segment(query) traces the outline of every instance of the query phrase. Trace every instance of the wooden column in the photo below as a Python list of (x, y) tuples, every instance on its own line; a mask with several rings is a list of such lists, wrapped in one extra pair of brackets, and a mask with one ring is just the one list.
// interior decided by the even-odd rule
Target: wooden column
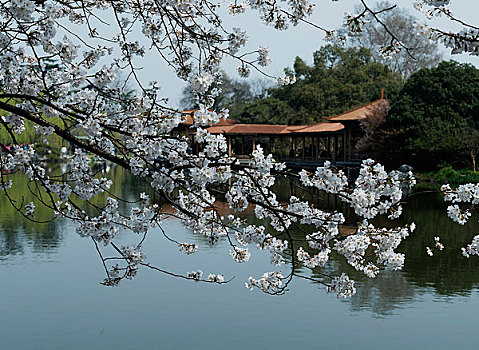
[(283, 158), (284, 152), (283, 154), (284, 146), (284, 141), (285, 137), (283, 136), (279, 136), (280, 144), (280, 158), (283, 159), (284, 157)]
[(332, 159), (333, 163), (336, 163), (337, 147), (337, 142), (338, 136), (336, 135), (335, 134), (332, 140)]
[(305, 158), (305, 147), (306, 145), (305, 140), (305, 136), (303, 136), (302, 141), (302, 158), (303, 162)]
[(350, 162), (352, 158), (351, 139), (351, 128), (349, 128), (348, 133), (348, 156)]
[(327, 138), (327, 143), (326, 147), (327, 149), (327, 153), (331, 155), (332, 156), (331, 140), (331, 135), (328, 135)]
[(228, 142), (228, 152), (229, 156), (232, 156), (232, 140), (231, 136), (227, 136)]
[(292, 158), (295, 159), (296, 157), (296, 139), (293, 135), (291, 138), (292, 150)]

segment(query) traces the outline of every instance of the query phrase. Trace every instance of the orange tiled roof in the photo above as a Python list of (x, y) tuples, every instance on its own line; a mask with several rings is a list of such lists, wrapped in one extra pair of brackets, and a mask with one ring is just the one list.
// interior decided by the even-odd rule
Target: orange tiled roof
[(344, 129), (344, 125), (340, 123), (334, 123), (323, 122), (308, 126), (292, 132), (297, 133), (312, 133), (331, 132), (335, 132)]
[(292, 126), (284, 125), (254, 124), (239, 124), (220, 126), (216, 125), (208, 128), (208, 131), (213, 134), (221, 134), (236, 135), (240, 134), (247, 135), (255, 134), (272, 135), (304, 133), (313, 133), (332, 132), (341, 130), (345, 127), (339, 123), (331, 123), (323, 122), (311, 126), (303, 125)]
[(289, 125), (291, 126), (287, 126), (281, 133), (282, 134), (286, 134), (291, 133), (304, 128), (308, 127), (308, 125)]
[[(341, 121), (350, 121), (366, 119), (372, 110), (379, 108), (381, 103), (385, 103), (389, 106), (389, 101), (383, 99), (372, 102), (366, 105), (339, 115), (323, 118), (330, 122), (322, 122), (311, 125), (294, 125), (290, 126), (286, 125), (254, 124), (236, 124), (235, 120), (229, 119), (223, 120), (207, 129), (210, 133), (215, 134), (246, 135), (260, 134), (267, 135), (294, 134), (333, 132), (339, 131), (345, 128), (343, 124), (339, 123)], [(188, 114), (187, 119), (184, 124), (189, 125), (193, 125), (194, 121), (192, 116), (196, 110), (182, 111), (182, 113)]]
[(209, 133), (214, 134), (220, 134), (229, 133), (230, 130), (236, 126), (237, 125), (227, 125), (219, 126), (215, 125), (208, 128), (207, 129)]
[(388, 106), (390, 101), (382, 99), (371, 102), (364, 106), (359, 107), (345, 113), (330, 117), (325, 117), (326, 120), (331, 121), (348, 121), (361, 120), (366, 119), (372, 110), (379, 108), (380, 104), (385, 102)]
[(236, 121), (232, 119), (228, 118), (226, 120), (222, 119), (217, 123), (216, 122), (215, 126), (228, 126), (236, 124)]
[(233, 124), (235, 125), (219, 126), (215, 125), (207, 129), (210, 133), (218, 134), (220, 133), (233, 134), (279, 134), (283, 132), (289, 126), (285, 125), (279, 125), (257, 124)]

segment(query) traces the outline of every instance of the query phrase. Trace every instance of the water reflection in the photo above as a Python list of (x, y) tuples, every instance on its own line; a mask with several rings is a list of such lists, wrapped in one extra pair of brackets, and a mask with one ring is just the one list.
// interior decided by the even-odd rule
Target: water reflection
[[(441, 297), (449, 297), (457, 295), (468, 295), (479, 287), (479, 263), (477, 259), (465, 259), (461, 254), (459, 248), (470, 242), (473, 236), (479, 232), (479, 223), (472, 221), (463, 227), (454, 224), (445, 214), (445, 206), (439, 194), (424, 194), (411, 197), (404, 209), (404, 214), (395, 224), (380, 218), (374, 223), (378, 225), (400, 225), (412, 222), (417, 224), (417, 231), (401, 245), (399, 251), (406, 253), (406, 263), (403, 271), (382, 273), (375, 279), (368, 279), (347, 265), (344, 259), (333, 254), (331, 260), (325, 268), (312, 272), (312, 275), (320, 273), (335, 275), (346, 272), (357, 281), (358, 292), (349, 302), (351, 311), (369, 310), (378, 315), (388, 315), (421, 299), (425, 293), (433, 293)], [(9, 256), (21, 255), (29, 251), (36, 253), (50, 254), (55, 253), (65, 236), (75, 234), (73, 229), (67, 232), (61, 220), (39, 225), (26, 220), (11, 207), (4, 196), (0, 194), (0, 259), (7, 260)], [(114, 181), (113, 193), (129, 200), (133, 200), (137, 194), (145, 189), (140, 181), (119, 167), (112, 167), (106, 175)], [(283, 182), (280, 193), (285, 199), (292, 194), (305, 199), (314, 199), (319, 207), (343, 210), (346, 206), (333, 196), (320, 193), (308, 193), (293, 185)], [(15, 174), (13, 192), (16, 200), (28, 202), (32, 200), (28, 194), (26, 179), (20, 174)], [(431, 257), (427, 256), (424, 247), (433, 245), (433, 236), (441, 235), (441, 240), (447, 248)], [(37, 205), (37, 219), (48, 219), (52, 214)], [(192, 233), (184, 230), (178, 230), (179, 240), (184, 241), (191, 241)], [(208, 239), (202, 236), (195, 239), (205, 250), (217, 248), (208, 246)], [(346, 213), (349, 222), (354, 223), (357, 219), (349, 209)], [(247, 211), (244, 215), (254, 222), (251, 213)], [(303, 234), (298, 231), (293, 233), (301, 239)], [(215, 259), (215, 255), (211, 254), (208, 259)], [(97, 201), (104, 201), (104, 196)]]
[(63, 235), (62, 231), (58, 228), (59, 224), (58, 222), (47, 224), (38, 224), (44, 226), (37, 229), (31, 226), (31, 222), (25, 220), (24, 218), (17, 214), (18, 220), (15, 222), (17, 227), (9, 225), (0, 225), (0, 260), (7, 258), (12, 255), (24, 254), (27, 246), (32, 253), (47, 253), (56, 249), (60, 244)]
[(364, 279), (357, 285), (357, 293), (351, 300), (351, 310), (356, 311), (367, 309), (379, 315), (386, 315), (390, 314), (396, 309), (401, 308), (407, 305), (412, 301), (418, 299), (418, 295), (423, 293), (406, 279), (403, 273), (386, 271), (377, 276), (375, 279)]
[[(411, 237), (402, 244), (401, 249), (408, 256), (403, 272), (410, 282), (422, 287), (433, 287), (436, 292), (442, 295), (463, 294), (468, 294), (470, 290), (479, 286), (479, 262), (476, 258), (467, 259), (462, 256), (460, 248), (471, 242), (472, 238), (479, 233), (479, 224), (475, 217), (464, 226), (457, 225), (445, 215), (447, 205), (443, 202), (440, 194), (425, 194), (420, 196), (412, 197), (405, 207), (404, 214), (397, 223), (402, 224), (413, 221), (418, 225), (418, 230)], [(444, 251), (436, 253), (432, 258), (425, 253), (425, 246), (433, 246), (434, 236), (440, 236), (445, 247)]]
[[(20, 172), (8, 175), (8, 179), (12, 179), (13, 185), (8, 194), (17, 207), (24, 203), (35, 202), (35, 213), (34, 220), (46, 223), (36, 223), (27, 219), (13, 207), (3, 192), (0, 193), (0, 259), (9, 255), (24, 254), (26, 245), (34, 253), (54, 251), (59, 245), (64, 233), (61, 219), (54, 219), (53, 212), (39, 203), (38, 199), (30, 193), (28, 178)], [(104, 176), (113, 180), (112, 192), (127, 200), (136, 200), (137, 191), (142, 187), (140, 180), (132, 176), (122, 168), (105, 166), (98, 169)], [(47, 170), (52, 176), (65, 174), (68, 166), (63, 163), (48, 165)], [(103, 194), (94, 199), (94, 204), (99, 205), (105, 202), (107, 194)], [(97, 215), (96, 211), (91, 207), (84, 208), (89, 215)], [(128, 204), (120, 201), (120, 208), (126, 211)], [(40, 195), (46, 195), (42, 191)]]
[[(26, 219), (19, 213), (13, 207), (3, 192), (0, 192), (0, 259), (13, 255), (25, 253), (26, 245), (33, 253), (44, 252), (57, 248), (60, 243), (63, 232), (59, 228), (59, 221), (53, 221), (46, 223), (38, 224)], [(19, 207), (22, 203), (27, 203), (35, 200), (28, 189), (28, 179), (23, 175), (19, 173), (10, 175), (13, 180), (13, 186), (9, 191), (9, 195), (12, 201)], [(36, 208), (35, 219), (41, 221), (47, 221), (52, 218), (52, 212), (41, 206), (37, 205)]]

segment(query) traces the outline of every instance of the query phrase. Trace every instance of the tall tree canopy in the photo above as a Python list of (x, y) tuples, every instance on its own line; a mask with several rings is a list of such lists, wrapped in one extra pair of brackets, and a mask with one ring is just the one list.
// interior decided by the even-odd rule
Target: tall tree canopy
[[(348, 36), (346, 42), (348, 46), (357, 47), (365, 47), (370, 48), (374, 60), (388, 66), (394, 71), (399, 73), (405, 78), (422, 68), (431, 67), (437, 65), (441, 60), (441, 56), (437, 42), (431, 41), (428, 34), (423, 30), (416, 17), (412, 16), (407, 10), (393, 5), (387, 1), (381, 1), (376, 4), (376, 11), (391, 8), (391, 10), (381, 12), (377, 14), (382, 23), (375, 21), (372, 13), (368, 12), (363, 19), (369, 23), (360, 32), (351, 30), (346, 24), (339, 32), (343, 35)], [(399, 48), (392, 39), (390, 33), (392, 33), (405, 45), (407, 49), (397, 50)], [(394, 48), (395, 44), (397, 52), (389, 54), (385, 54), (385, 49), (389, 47)], [(357, 6), (356, 10), (361, 12), (361, 6)]]
[(402, 86), (403, 82), (401, 76), (382, 64), (374, 61), (371, 52), (365, 48), (344, 48), (333, 45), (328, 45), (313, 53), (313, 65), (309, 65), (297, 56), (292, 69), (286, 69), (286, 74), (297, 81), (293, 84), (269, 89), (269, 97), (257, 100), (245, 106), (242, 114), (232, 116), (246, 122), (297, 124), (305, 124), (314, 122), (324, 116), (331, 116), (370, 102), (380, 97), (381, 89), (385, 90), (387, 97), (392, 97), (396, 95)]

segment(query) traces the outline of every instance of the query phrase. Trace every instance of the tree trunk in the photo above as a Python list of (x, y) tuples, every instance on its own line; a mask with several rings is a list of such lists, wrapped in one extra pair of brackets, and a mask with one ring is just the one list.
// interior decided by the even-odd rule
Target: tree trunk
[(473, 172), (476, 173), (476, 154), (472, 152), (470, 153), (472, 160), (473, 168)]

